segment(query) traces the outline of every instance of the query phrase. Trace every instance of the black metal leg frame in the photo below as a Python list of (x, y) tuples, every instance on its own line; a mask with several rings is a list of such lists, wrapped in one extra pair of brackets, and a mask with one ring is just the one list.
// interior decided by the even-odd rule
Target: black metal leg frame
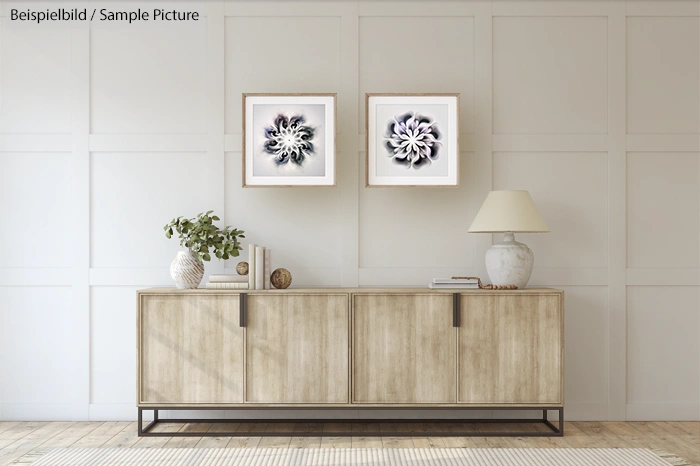
[[(527, 407), (463, 408), (424, 408), (430, 409), (471, 410), (477, 409), (485, 410), (542, 411), (542, 419), (341, 419), (336, 419), (331, 421), (344, 423), (459, 423), (540, 423), (546, 425), (551, 431), (470, 431), (464, 430), (405, 432), (372, 432), (372, 436), (411, 437), (417, 436), (450, 437), (563, 437), (564, 415), (564, 407)], [(158, 415), (159, 410), (191, 410), (191, 408), (153, 407), (144, 408), (138, 407), (138, 436), (167, 437), (185, 437), (189, 436), (200, 437), (249, 437), (312, 436), (344, 437), (357, 436), (358, 432), (345, 431), (335, 432), (293, 432), (266, 431), (220, 432), (153, 432), (155, 426), (162, 423), (258, 423), (262, 422), (271, 423), (324, 423), (332, 420), (328, 419), (176, 419), (160, 419)], [(154, 414), (153, 421), (143, 426), (143, 410), (151, 410)], [(557, 411), (559, 415), (557, 426), (548, 420), (548, 411)], [(220, 409), (233, 410), (237, 408), (215, 408), (200, 408), (206, 410), (215, 410)], [(300, 409), (298, 408), (270, 408), (279, 410), (286, 409)], [(363, 408), (375, 410), (395, 408)]]

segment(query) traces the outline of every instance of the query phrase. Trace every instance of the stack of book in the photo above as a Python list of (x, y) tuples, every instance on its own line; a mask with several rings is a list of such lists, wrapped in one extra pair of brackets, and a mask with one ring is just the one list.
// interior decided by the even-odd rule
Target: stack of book
[(271, 267), (271, 249), (253, 244), (249, 244), (249, 261), (248, 288), (252, 290), (256, 289), (260, 290), (265, 289), (271, 289), (270, 277), (272, 272)]
[(217, 274), (209, 276), (209, 281), (206, 285), (207, 289), (249, 289), (248, 276), (231, 274)]
[(478, 289), (479, 287), (478, 279), (466, 278), (434, 278), (432, 282), (428, 285), (430, 289)]

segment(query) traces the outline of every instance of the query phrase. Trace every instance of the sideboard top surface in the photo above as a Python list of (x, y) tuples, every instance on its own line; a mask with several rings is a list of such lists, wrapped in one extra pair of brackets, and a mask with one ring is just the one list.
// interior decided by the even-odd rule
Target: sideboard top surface
[(447, 289), (411, 288), (394, 287), (390, 288), (371, 287), (353, 288), (291, 288), (280, 290), (275, 289), (267, 290), (243, 290), (233, 289), (229, 290), (215, 289), (206, 289), (202, 288), (182, 290), (174, 288), (161, 287), (137, 290), (140, 295), (177, 294), (230, 294), (237, 295), (242, 293), (253, 294), (314, 294), (318, 293), (361, 294), (384, 294), (388, 293), (407, 294), (451, 294), (456, 293), (463, 294), (486, 295), (540, 294), (563, 294), (563, 290), (551, 288), (527, 288), (520, 290), (497, 290), (475, 289)]

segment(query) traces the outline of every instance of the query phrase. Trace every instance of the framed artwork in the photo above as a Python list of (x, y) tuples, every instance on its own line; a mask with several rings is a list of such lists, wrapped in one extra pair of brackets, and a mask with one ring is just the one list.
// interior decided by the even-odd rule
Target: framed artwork
[(243, 94), (243, 187), (335, 186), (336, 158), (336, 94)]
[(459, 94), (366, 94), (365, 104), (366, 116), (366, 144), (365, 153), (366, 187), (406, 186), (439, 186), (456, 187), (459, 183), (459, 149), (458, 145), (459, 129), (458, 121), (459, 109)]

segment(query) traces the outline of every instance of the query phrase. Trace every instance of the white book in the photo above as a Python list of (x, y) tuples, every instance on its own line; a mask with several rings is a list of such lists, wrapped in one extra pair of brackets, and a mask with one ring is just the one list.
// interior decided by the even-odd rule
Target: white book
[(479, 288), (478, 284), (438, 284), (430, 283), (429, 286), (430, 289), (477, 289)]
[(248, 277), (244, 275), (224, 274), (214, 274), (209, 276), (209, 283), (248, 283)]
[(264, 255), (265, 247), (259, 246), (255, 248), (255, 289), (264, 289)]
[(248, 289), (249, 287), (247, 282), (243, 283), (239, 282), (217, 283), (210, 283), (205, 284), (207, 289)]
[(271, 272), (271, 250), (267, 247), (264, 252), (264, 289), (271, 289), (271, 284), (270, 280)]
[(437, 284), (457, 284), (455, 283), (464, 284), (470, 284), (474, 283), (478, 284), (478, 279), (462, 279), (442, 278), (434, 278), (432, 282), (432, 283)]
[(256, 244), (250, 244), (249, 249), (248, 262), (249, 266), (248, 281), (250, 290), (255, 290), (255, 256)]

